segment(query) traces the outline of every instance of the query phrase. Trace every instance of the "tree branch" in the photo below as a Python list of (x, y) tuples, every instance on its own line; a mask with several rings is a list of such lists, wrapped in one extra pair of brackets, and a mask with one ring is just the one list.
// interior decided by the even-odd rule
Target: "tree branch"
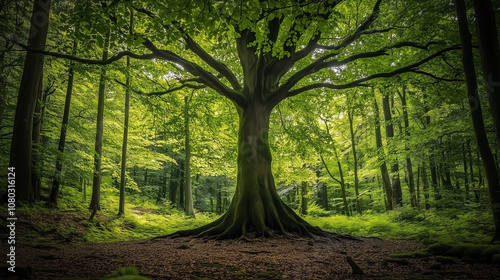
[(436, 80), (442, 81), (453, 82), (462, 82), (465, 80), (461, 79), (452, 79), (441, 77), (436, 76), (431, 73), (426, 72), (418, 70), (417, 70), (408, 71), (415, 73), (428, 76)]
[(448, 48), (443, 49), (417, 62), (390, 72), (379, 73), (370, 75), (366, 77), (356, 80), (346, 84), (338, 85), (327, 83), (321, 83), (311, 84), (288, 92), (287, 97), (291, 97), (299, 94), (306, 91), (318, 88), (343, 89), (352, 88), (358, 86), (364, 86), (363, 82), (378, 78), (386, 78), (395, 76), (403, 73), (416, 71), (415, 68), (420, 66), (425, 63), (437, 57), (446, 52), (454, 50), (461, 49), (461, 46), (453, 46)]
[(126, 56), (137, 59), (146, 60), (150, 60), (158, 57), (154, 54), (136, 54), (129, 51), (124, 51), (120, 52), (114, 56), (106, 60), (97, 60), (80, 58), (75, 56), (64, 54), (49, 51), (45, 51), (33, 49), (21, 43), (12, 40), (13, 44), (17, 45), (26, 50), (35, 53), (42, 54), (54, 57), (67, 59), (70, 60), (85, 64), (100, 65), (107, 65), (112, 63)]
[(218, 61), (209, 54), (204, 50), (187, 34), (181, 29), (183, 36), (188, 48), (204, 61), (210, 66), (224, 76), (229, 81), (232, 86), (234, 90), (240, 90), (241, 86), (233, 72), (222, 62)]
[(327, 172), (331, 178), (337, 182), (342, 185), (341, 181), (334, 177), (330, 171), (323, 158), (321, 154), (320, 153), (320, 158)]
[(170, 88), (164, 91), (149, 92), (147, 93), (140, 91), (134, 89), (128, 86), (124, 83), (116, 79), (114, 79), (115, 82), (121, 85), (126, 88), (128, 88), (134, 92), (140, 94), (159, 96), (174, 92), (180, 90), (184, 88), (199, 89), (205, 88), (206, 86), (207, 85), (193, 84), (186, 83), (179, 86)]
[(199, 77), (201, 82), (237, 104), (238, 106), (242, 107), (246, 107), (246, 102), (245, 98), (236, 91), (231, 89), (219, 81), (219, 79), (211, 73), (207, 71), (195, 63), (189, 61), (170, 51), (166, 50), (161, 50), (157, 48), (151, 41), (147, 40), (142, 44), (155, 54), (157, 58), (159, 58), (176, 63), (183, 67), (186, 71), (190, 73), (194, 76)]
[(327, 48), (334, 50), (338, 50), (346, 47), (356, 40), (362, 35), (364, 34), (363, 32), (367, 30), (378, 17), (380, 12), (380, 5), (382, 1), (383, 0), (378, 0), (375, 4), (371, 14), (368, 18), (363, 24), (359, 26), (355, 33), (350, 36), (346, 37), (340, 44), (336, 46), (331, 46)]

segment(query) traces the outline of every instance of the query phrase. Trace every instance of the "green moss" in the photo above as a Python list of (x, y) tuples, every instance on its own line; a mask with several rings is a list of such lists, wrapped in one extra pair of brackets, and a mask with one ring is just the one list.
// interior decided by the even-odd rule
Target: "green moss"
[(395, 258), (421, 258), (426, 257), (429, 255), (427, 251), (428, 250), (422, 249), (411, 252), (397, 253), (390, 254), (389, 256)]
[(451, 264), (455, 263), (455, 259), (451, 257), (445, 256), (436, 256), (435, 258), (436, 262), (438, 262), (442, 264)]
[(464, 254), (465, 249), (466, 251), (467, 246), (465, 245), (456, 245), (447, 251), (447, 255), (459, 257), (462, 257)]
[(481, 255), (482, 250), (482, 246), (478, 245), (467, 245), (465, 249), (463, 253), (463, 254), (465, 257), (469, 257), (475, 259), (480, 257)]
[(452, 248), (453, 246), (443, 243), (435, 243), (430, 245), (429, 244), (428, 249), (429, 251), (435, 254), (444, 254)]

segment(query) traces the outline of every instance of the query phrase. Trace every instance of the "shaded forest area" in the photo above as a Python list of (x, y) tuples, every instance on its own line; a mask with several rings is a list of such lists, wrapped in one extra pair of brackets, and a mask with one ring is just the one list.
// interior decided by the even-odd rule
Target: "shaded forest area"
[[(143, 279), (347, 279), (362, 273), (366, 279), (492, 279), (499, 275), (500, 251), (500, 97), (499, 2), (495, 0), (415, 1), (380, 0), (240, 1), (136, 1), (0, 0), (0, 151), (4, 160), (0, 162), (1, 225), (2, 252), (17, 251), (17, 273), (6, 269), (7, 277), (42, 279), (97, 279), (116, 271), (103, 280), (127, 274)], [(155, 269), (151, 257), (157, 266), (167, 261), (169, 268)], [(90, 266), (93, 273), (83, 273), (83, 264)], [(155, 243), (169, 254), (150, 248)], [(306, 258), (310, 265), (293, 266)], [(129, 250), (141, 252), (135, 260)], [(212, 252), (203, 256), (204, 245)], [(99, 253), (105, 256), (86, 261)]]

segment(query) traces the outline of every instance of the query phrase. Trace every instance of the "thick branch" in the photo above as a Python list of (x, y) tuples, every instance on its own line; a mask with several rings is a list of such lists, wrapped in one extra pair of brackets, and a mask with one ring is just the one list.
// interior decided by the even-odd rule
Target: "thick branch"
[(317, 83), (308, 85), (288, 92), (287, 97), (294, 96), (306, 91), (319, 88), (342, 89), (352, 88), (358, 86), (362, 86), (364, 82), (378, 78), (387, 78), (395, 76), (399, 74), (410, 72), (415, 72), (416, 68), (448, 51), (456, 50), (461, 48), (461, 46), (455, 46), (443, 49), (417, 62), (390, 72), (379, 73), (370, 75), (366, 77), (356, 80), (346, 84), (338, 85), (327, 83)]
[(184, 40), (186, 41), (187, 47), (210, 66), (224, 76), (229, 81), (232, 86), (234, 90), (240, 90), (241, 86), (233, 72), (223, 63), (218, 61), (209, 54), (204, 50), (187, 34), (183, 33)]
[(215, 90), (232, 101), (236, 103), (239, 107), (245, 107), (246, 102), (243, 96), (228, 87), (220, 82), (218, 78), (195, 63), (189, 61), (170, 51), (166, 50), (161, 50), (157, 48), (151, 41), (147, 40), (142, 44), (150, 50), (159, 58), (176, 63), (183, 67), (186, 71), (192, 74), (192, 75), (200, 78), (202, 83)]

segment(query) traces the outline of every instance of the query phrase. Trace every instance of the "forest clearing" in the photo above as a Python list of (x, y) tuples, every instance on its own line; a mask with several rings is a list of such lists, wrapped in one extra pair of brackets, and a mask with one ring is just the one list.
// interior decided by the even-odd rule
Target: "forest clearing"
[(500, 57), (498, 25), (500, 9), (498, 0), (252, 0), (244, 1), (202, 0), (21, 0), (0, 2), (0, 164), (0, 237), (5, 260), (1, 278), (26, 279), (494, 279), (499, 277), (500, 247)]

